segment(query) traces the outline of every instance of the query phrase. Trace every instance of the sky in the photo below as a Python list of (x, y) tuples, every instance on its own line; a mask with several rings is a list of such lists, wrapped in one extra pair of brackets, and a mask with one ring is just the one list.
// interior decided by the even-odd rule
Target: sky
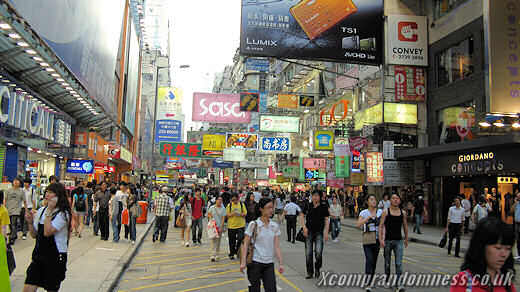
[[(169, 1), (170, 21), (171, 34), (170, 38), (172, 84), (176, 87), (180, 87), (184, 90), (183, 111), (185, 115), (185, 131), (191, 128), (192, 98), (193, 92), (211, 91), (213, 85), (214, 73), (223, 71), (226, 65), (232, 65), (232, 59), (239, 45), (240, 29), (241, 0), (195, 0), (182, 1)], [(179, 65), (190, 65), (189, 69), (180, 69)]]

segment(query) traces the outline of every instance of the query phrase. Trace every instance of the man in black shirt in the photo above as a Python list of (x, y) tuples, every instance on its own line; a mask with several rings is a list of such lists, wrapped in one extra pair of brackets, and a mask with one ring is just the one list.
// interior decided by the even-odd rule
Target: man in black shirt
[[(329, 212), (327, 207), (320, 202), (322, 195), (322, 190), (314, 190), (312, 194), (312, 203), (306, 205), (301, 214), (301, 223), (303, 227), (303, 233), (306, 238), (305, 246), (307, 274), (306, 279), (309, 279), (313, 277), (313, 269), (315, 278), (320, 277), (320, 270), (322, 266), (322, 258), (323, 242), (328, 240), (329, 228)], [(317, 261), (313, 264), (313, 251)]]
[(101, 240), (108, 240), (109, 234), (109, 211), (108, 213), (109, 205), (108, 205), (111, 195), (107, 187), (107, 183), (102, 181), (100, 190), (96, 194), (94, 201), (96, 207), (99, 203), (99, 211), (94, 211), (94, 215), (95, 217), (97, 212), (99, 222), (99, 226), (101, 233)]

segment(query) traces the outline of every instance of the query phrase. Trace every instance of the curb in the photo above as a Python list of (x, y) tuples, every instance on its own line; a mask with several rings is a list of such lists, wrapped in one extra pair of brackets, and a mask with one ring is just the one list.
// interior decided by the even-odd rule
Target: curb
[[(412, 242), (420, 244), (427, 245), (431, 246), (438, 247), (438, 242), (433, 242), (426, 240), (414, 237), (409, 235), (409, 242)], [(348, 224), (342, 223), (341, 222), (341, 226), (344, 226), (350, 228), (360, 230), (356, 227)], [(460, 252), (462, 253), (466, 253), (467, 249), (467, 248), (460, 247)], [(448, 249), (446, 248), (441, 248), (444, 249)]]
[(121, 277), (142, 244), (142, 243), (148, 234), (155, 221), (155, 216), (150, 222), (144, 231), (140, 233), (136, 239), (136, 244), (133, 249), (128, 250), (119, 261), (116, 266), (105, 279), (103, 283), (99, 289), (99, 291), (108, 292), (114, 291), (114, 290), (119, 282)]

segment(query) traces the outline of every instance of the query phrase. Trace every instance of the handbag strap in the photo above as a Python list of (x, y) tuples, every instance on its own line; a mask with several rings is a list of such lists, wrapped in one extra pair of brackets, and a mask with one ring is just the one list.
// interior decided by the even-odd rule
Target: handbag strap
[(254, 221), (255, 226), (253, 232), (252, 242), (253, 246), (256, 240), (257, 232), (258, 225), (256, 221)]

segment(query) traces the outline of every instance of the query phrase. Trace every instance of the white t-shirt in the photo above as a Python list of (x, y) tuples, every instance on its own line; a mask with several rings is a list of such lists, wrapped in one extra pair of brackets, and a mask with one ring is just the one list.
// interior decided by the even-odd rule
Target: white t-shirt
[[(68, 213), (62, 212), (55, 216), (51, 223), (52, 227), (58, 230), (54, 235), (55, 240), (57, 248), (60, 253), (64, 253), (67, 252), (68, 248), (67, 242), (68, 238), (68, 222), (70, 219)], [(42, 207), (38, 209), (38, 210), (33, 223), (34, 228), (38, 231), (38, 219), (40, 224), (44, 224), (45, 220), (45, 216), (41, 214), (46, 207)]]
[(254, 231), (255, 225), (258, 224), (256, 239), (254, 246), (253, 261), (266, 264), (273, 263), (273, 257), (275, 253), (274, 244), (274, 240), (275, 236), (282, 235), (278, 225), (273, 221), (271, 219), (269, 225), (266, 227), (259, 217), (256, 221), (256, 224), (249, 224), (245, 234), (252, 237)]
[[(378, 230), (379, 220), (378, 220), (381, 216), (383, 212), (383, 210), (381, 209), (377, 209), (376, 214), (376, 222), (371, 224), (366, 224), (369, 226), (365, 226), (372, 232), (375, 231), (376, 233), (376, 239), (378, 235)], [(364, 219), (371, 216), (370, 211), (367, 209), (365, 209), (360, 212), (359, 216), (363, 218)]]
[(30, 188), (28, 189), (23, 188), (23, 189), (25, 193), (25, 200), (27, 203), (27, 208), (33, 208), (33, 201), (36, 201), (36, 193), (32, 187), (28, 187)]
[(261, 198), (261, 194), (258, 192), (253, 192), (254, 196), (254, 200), (257, 204), (259, 202)]
[(333, 205), (335, 204), (331, 204), (329, 208), (330, 208), (330, 216), (338, 217), (338, 219), (341, 215), (341, 206), (339, 204)]
[(466, 210), (464, 215), (466, 216), (464, 217), (470, 217), (471, 215), (471, 204), (469, 200), (465, 199), (463, 199), (461, 203), (462, 207)]
[(297, 215), (298, 212), (301, 212), (301, 208), (296, 204), (292, 202), (291, 202), (286, 205), (285, 204), (284, 210), (287, 211), (287, 215)]

